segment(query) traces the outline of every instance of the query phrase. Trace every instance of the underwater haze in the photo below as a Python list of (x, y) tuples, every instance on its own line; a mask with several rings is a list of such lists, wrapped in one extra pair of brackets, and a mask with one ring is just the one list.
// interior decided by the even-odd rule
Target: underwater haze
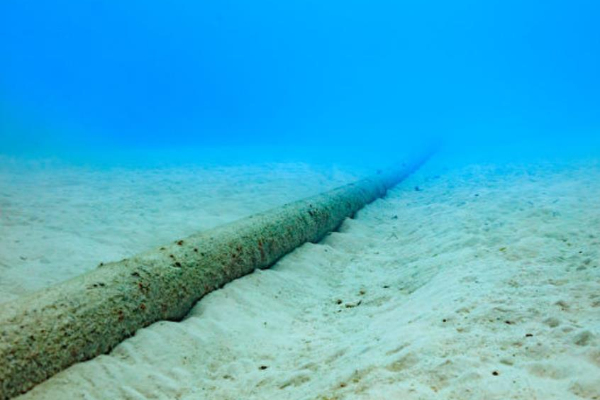
[(409, 147), (431, 137), (447, 144), (484, 151), (499, 148), (515, 154), (526, 148), (598, 148), (600, 132), (600, 5), (594, 1), (296, 1), (237, 1), (201, 2), (186, 0), (166, 3), (155, 1), (48, 1), (25, 0), (0, 2), (0, 153), (7, 155), (34, 155), (72, 157), (76, 154), (101, 153), (106, 157), (121, 152), (175, 149), (171, 156), (177, 158), (177, 149), (219, 147), (238, 148), (229, 155), (258, 152), (271, 146), (305, 150), (301, 154), (335, 154), (342, 148), (359, 148), (365, 153), (379, 152), (393, 155), (393, 148)]

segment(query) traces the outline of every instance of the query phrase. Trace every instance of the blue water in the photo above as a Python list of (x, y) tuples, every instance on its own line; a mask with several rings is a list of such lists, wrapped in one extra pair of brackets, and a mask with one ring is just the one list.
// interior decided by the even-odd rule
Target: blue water
[(393, 156), (394, 150), (434, 137), (459, 147), (472, 147), (483, 152), (499, 148), (516, 154), (527, 149), (579, 147), (593, 152), (600, 147), (600, 3), (593, 1), (295, 1), (128, 1), (2, 0), (0, 8), (0, 153), (87, 158), (99, 153), (106, 157), (125, 153), (171, 149), (172, 156), (182, 149), (226, 146), (241, 149), (274, 147), (304, 148), (297, 159), (312, 154), (330, 155), (342, 146)]

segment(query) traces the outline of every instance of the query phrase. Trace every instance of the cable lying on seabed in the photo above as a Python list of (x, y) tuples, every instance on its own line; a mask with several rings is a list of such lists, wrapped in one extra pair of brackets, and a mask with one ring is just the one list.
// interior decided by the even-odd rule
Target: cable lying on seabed
[(388, 189), (401, 181), (425, 162), (433, 152), (429, 150), (396, 168), (342, 187), (179, 240), (169, 245), (117, 262), (102, 264), (97, 269), (65, 282), (0, 306), (0, 399), (7, 399), (22, 393), (71, 365), (108, 352), (139, 329), (161, 320), (181, 320), (203, 296), (233, 280), (250, 273), (256, 269), (269, 267), (282, 257), (304, 243), (318, 241), (367, 204), (384, 195)]

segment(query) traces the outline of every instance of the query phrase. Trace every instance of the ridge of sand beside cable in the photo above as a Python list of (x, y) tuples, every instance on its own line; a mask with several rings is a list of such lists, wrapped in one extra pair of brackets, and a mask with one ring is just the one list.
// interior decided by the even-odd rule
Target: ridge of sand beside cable
[(439, 173), (427, 168), (390, 192), (388, 197), (368, 206), (319, 244), (306, 244), (284, 258), (270, 270), (259, 271), (231, 283), (201, 300), (182, 323), (160, 322), (142, 330), (107, 355), (74, 366), (35, 388), (21, 399), (62, 399), (67, 392), (72, 398), (247, 399), (412, 399), (437, 398), (460, 399), (571, 399), (600, 397), (600, 238), (600, 168), (596, 162), (556, 167), (545, 165), (475, 166)]

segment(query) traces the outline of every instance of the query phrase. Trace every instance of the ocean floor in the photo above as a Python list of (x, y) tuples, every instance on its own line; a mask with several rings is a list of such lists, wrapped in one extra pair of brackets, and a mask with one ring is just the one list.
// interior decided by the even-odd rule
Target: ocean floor
[[(33, 389), (19, 399), (432, 399), (600, 399), (600, 163), (592, 161), (558, 164), (476, 164), (447, 168), (442, 159), (433, 162), (350, 219), (318, 244), (304, 244), (272, 267), (241, 278), (204, 297), (182, 322), (160, 322), (141, 330), (106, 355), (73, 366)], [(96, 262), (125, 257), (145, 248), (352, 180), (356, 173), (324, 173), (305, 166), (287, 167), (272, 178), (256, 178), (265, 170), (236, 168), (196, 173), (176, 172), (168, 179), (152, 173), (122, 172), (109, 175), (75, 172), (29, 179), (14, 177), (2, 195), (1, 287), (3, 301), (94, 267)], [(168, 187), (174, 193), (157, 205), (152, 196)]]
[(295, 163), (269, 163), (246, 166), (172, 166), (149, 168), (110, 168), (84, 167), (56, 162), (35, 162), (0, 158), (0, 303), (7, 301), (68, 279), (94, 268), (101, 262), (116, 261), (169, 242), (178, 237), (182, 237), (333, 188), (357, 179), (364, 170), (355, 169), (351, 172), (330, 166)]

